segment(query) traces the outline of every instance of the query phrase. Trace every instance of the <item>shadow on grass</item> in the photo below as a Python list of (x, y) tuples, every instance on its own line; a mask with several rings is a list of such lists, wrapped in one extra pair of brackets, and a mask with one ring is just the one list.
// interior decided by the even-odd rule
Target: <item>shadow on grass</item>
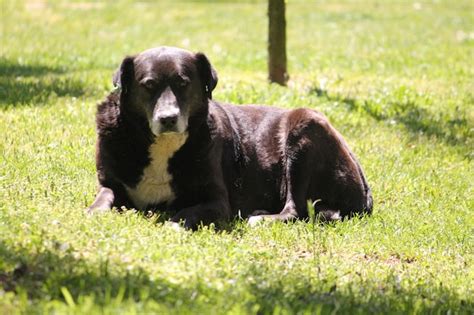
[(433, 289), (428, 284), (411, 291), (404, 291), (395, 279), (383, 279), (377, 284), (364, 281), (360, 276), (350, 287), (342, 290), (331, 283), (334, 279), (323, 279), (311, 284), (311, 279), (303, 274), (291, 279), (282, 276), (269, 284), (269, 278), (278, 273), (256, 263), (242, 275), (237, 275), (238, 279), (235, 287), (219, 290), (210, 287), (205, 279), (195, 278), (193, 284), (188, 284), (184, 287), (162, 278), (152, 280), (146, 270), (123, 271), (119, 275), (107, 261), (93, 263), (74, 257), (72, 249), (32, 253), (24, 249), (14, 249), (0, 241), (0, 259), (4, 265), (17, 266), (8, 270), (0, 270), (0, 289), (19, 294), (25, 294), (30, 302), (27, 308), (36, 309), (38, 303), (55, 300), (66, 304), (67, 298), (60, 288), (66, 288), (77, 305), (86, 298), (92, 297), (94, 304), (102, 307), (123, 302), (145, 304), (152, 303), (168, 310), (213, 313), (223, 313), (235, 310), (246, 313), (268, 314), (278, 309), (293, 312), (329, 313), (336, 311), (351, 313), (422, 312), (466, 312), (473, 307), (472, 302), (462, 300), (448, 289)]
[(46, 299), (65, 301), (61, 288), (66, 287), (76, 302), (80, 302), (79, 297), (92, 297), (97, 305), (104, 306), (112, 302), (121, 290), (125, 290), (123, 298), (136, 301), (152, 300), (166, 304), (171, 308), (177, 299), (191, 296), (192, 292), (162, 279), (152, 281), (146, 272), (142, 269), (124, 272), (121, 276), (114, 275), (107, 260), (102, 261), (98, 264), (92, 264), (81, 258), (75, 258), (72, 249), (54, 251), (44, 251), (37, 253), (30, 253), (24, 249), (13, 249), (0, 242), (0, 260), (16, 267), (7, 272), (0, 270), (0, 289), (17, 293), (26, 293), (29, 301), (38, 302)]
[(14, 62), (5, 58), (0, 58), (0, 73), (2, 76), (15, 77), (20, 76), (25, 77), (40, 76), (48, 74), (62, 74), (66, 72), (66, 69), (60, 68), (56, 68), (44, 65), (36, 64), (33, 65), (21, 64), (17, 62)]
[(371, 100), (360, 100), (339, 95), (330, 95), (328, 91), (317, 88), (313, 88), (310, 92), (320, 97), (324, 98), (331, 102), (338, 102), (344, 104), (351, 110), (355, 110), (362, 111), (379, 121), (387, 121), (395, 123), (400, 123), (410, 132), (415, 136), (422, 134), (429, 136), (433, 136), (452, 146), (468, 147), (468, 143), (473, 140), (471, 131), (474, 127), (467, 119), (467, 114), (462, 112), (450, 113), (444, 111), (440, 111), (434, 114), (421, 107), (413, 100), (396, 101), (390, 100), (386, 100), (385, 108), (378, 103)]
[(23, 105), (44, 105), (50, 97), (61, 97), (65, 96), (78, 97), (85, 93), (86, 87), (84, 83), (69, 76), (67, 69), (59, 68), (55, 68), (38, 64), (28, 65), (24, 65), (2, 58), (0, 60), (0, 108)]

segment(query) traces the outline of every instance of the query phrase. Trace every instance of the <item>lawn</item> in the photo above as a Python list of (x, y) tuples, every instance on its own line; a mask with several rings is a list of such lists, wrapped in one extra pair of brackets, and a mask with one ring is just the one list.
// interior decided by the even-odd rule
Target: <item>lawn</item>
[[(474, 4), (471, 0), (447, 1), (287, 1), (288, 62), (291, 79), (287, 88), (268, 84), (266, 77), (266, 1), (210, 2), (57, 2), (1, 0), (0, 77), (0, 313), (105, 313), (291, 314), (368, 313), (474, 313), (474, 167)], [(96, 104), (112, 89), (111, 76), (123, 57), (157, 45), (170, 45), (205, 52), (219, 73), (220, 81), (214, 93), (215, 99), (238, 104), (253, 103), (269, 104), (288, 108), (309, 107), (322, 111), (343, 135), (360, 160), (374, 194), (374, 215), (327, 225), (304, 222), (264, 224), (252, 229), (238, 219), (223, 230), (204, 228), (196, 232), (178, 232), (166, 225), (158, 215), (145, 215), (131, 211), (87, 217), (82, 210), (94, 200), (96, 185), (94, 157)]]

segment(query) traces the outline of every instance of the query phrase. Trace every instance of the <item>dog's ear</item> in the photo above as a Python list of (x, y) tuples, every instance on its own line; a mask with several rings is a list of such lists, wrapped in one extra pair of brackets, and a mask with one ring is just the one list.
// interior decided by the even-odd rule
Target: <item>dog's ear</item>
[(217, 71), (213, 68), (205, 54), (199, 52), (195, 55), (197, 62), (197, 67), (204, 90), (208, 98), (212, 100), (212, 92), (216, 86), (218, 81)]
[(116, 88), (120, 88), (121, 86), (121, 78), (120, 80), (121, 74), (121, 67), (119, 67), (115, 72), (112, 78), (112, 82), (114, 87)]
[(114, 87), (120, 89), (125, 95), (129, 90), (133, 81), (134, 75), (134, 60), (135, 56), (126, 56), (123, 61), (121, 65), (113, 75), (113, 83)]

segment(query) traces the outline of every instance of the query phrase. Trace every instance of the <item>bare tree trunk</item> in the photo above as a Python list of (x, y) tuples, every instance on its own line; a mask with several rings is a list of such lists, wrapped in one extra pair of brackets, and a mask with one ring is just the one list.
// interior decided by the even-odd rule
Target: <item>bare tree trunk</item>
[(270, 81), (281, 85), (285, 85), (289, 77), (287, 70), (286, 47), (286, 31), (285, 8), (285, 0), (268, 0), (269, 31), (268, 36), (268, 61), (269, 79)]

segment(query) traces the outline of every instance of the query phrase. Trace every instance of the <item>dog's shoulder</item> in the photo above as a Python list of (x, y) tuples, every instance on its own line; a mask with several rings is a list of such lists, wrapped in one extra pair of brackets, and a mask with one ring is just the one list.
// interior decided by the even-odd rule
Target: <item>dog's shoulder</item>
[(225, 128), (229, 123), (229, 107), (232, 105), (224, 104), (219, 102), (213, 101), (209, 101), (208, 110), (209, 114), (208, 115), (208, 125), (209, 125), (216, 128)]
[(120, 101), (120, 93), (115, 91), (106, 97), (104, 101), (98, 105), (96, 115), (96, 127), (98, 136), (96, 157), (98, 166), (112, 176), (121, 182), (131, 186), (135, 185), (138, 181), (144, 168), (150, 163), (149, 148), (152, 142), (151, 136), (142, 127), (143, 121), (136, 121), (137, 117), (131, 116), (127, 113), (121, 110)]

